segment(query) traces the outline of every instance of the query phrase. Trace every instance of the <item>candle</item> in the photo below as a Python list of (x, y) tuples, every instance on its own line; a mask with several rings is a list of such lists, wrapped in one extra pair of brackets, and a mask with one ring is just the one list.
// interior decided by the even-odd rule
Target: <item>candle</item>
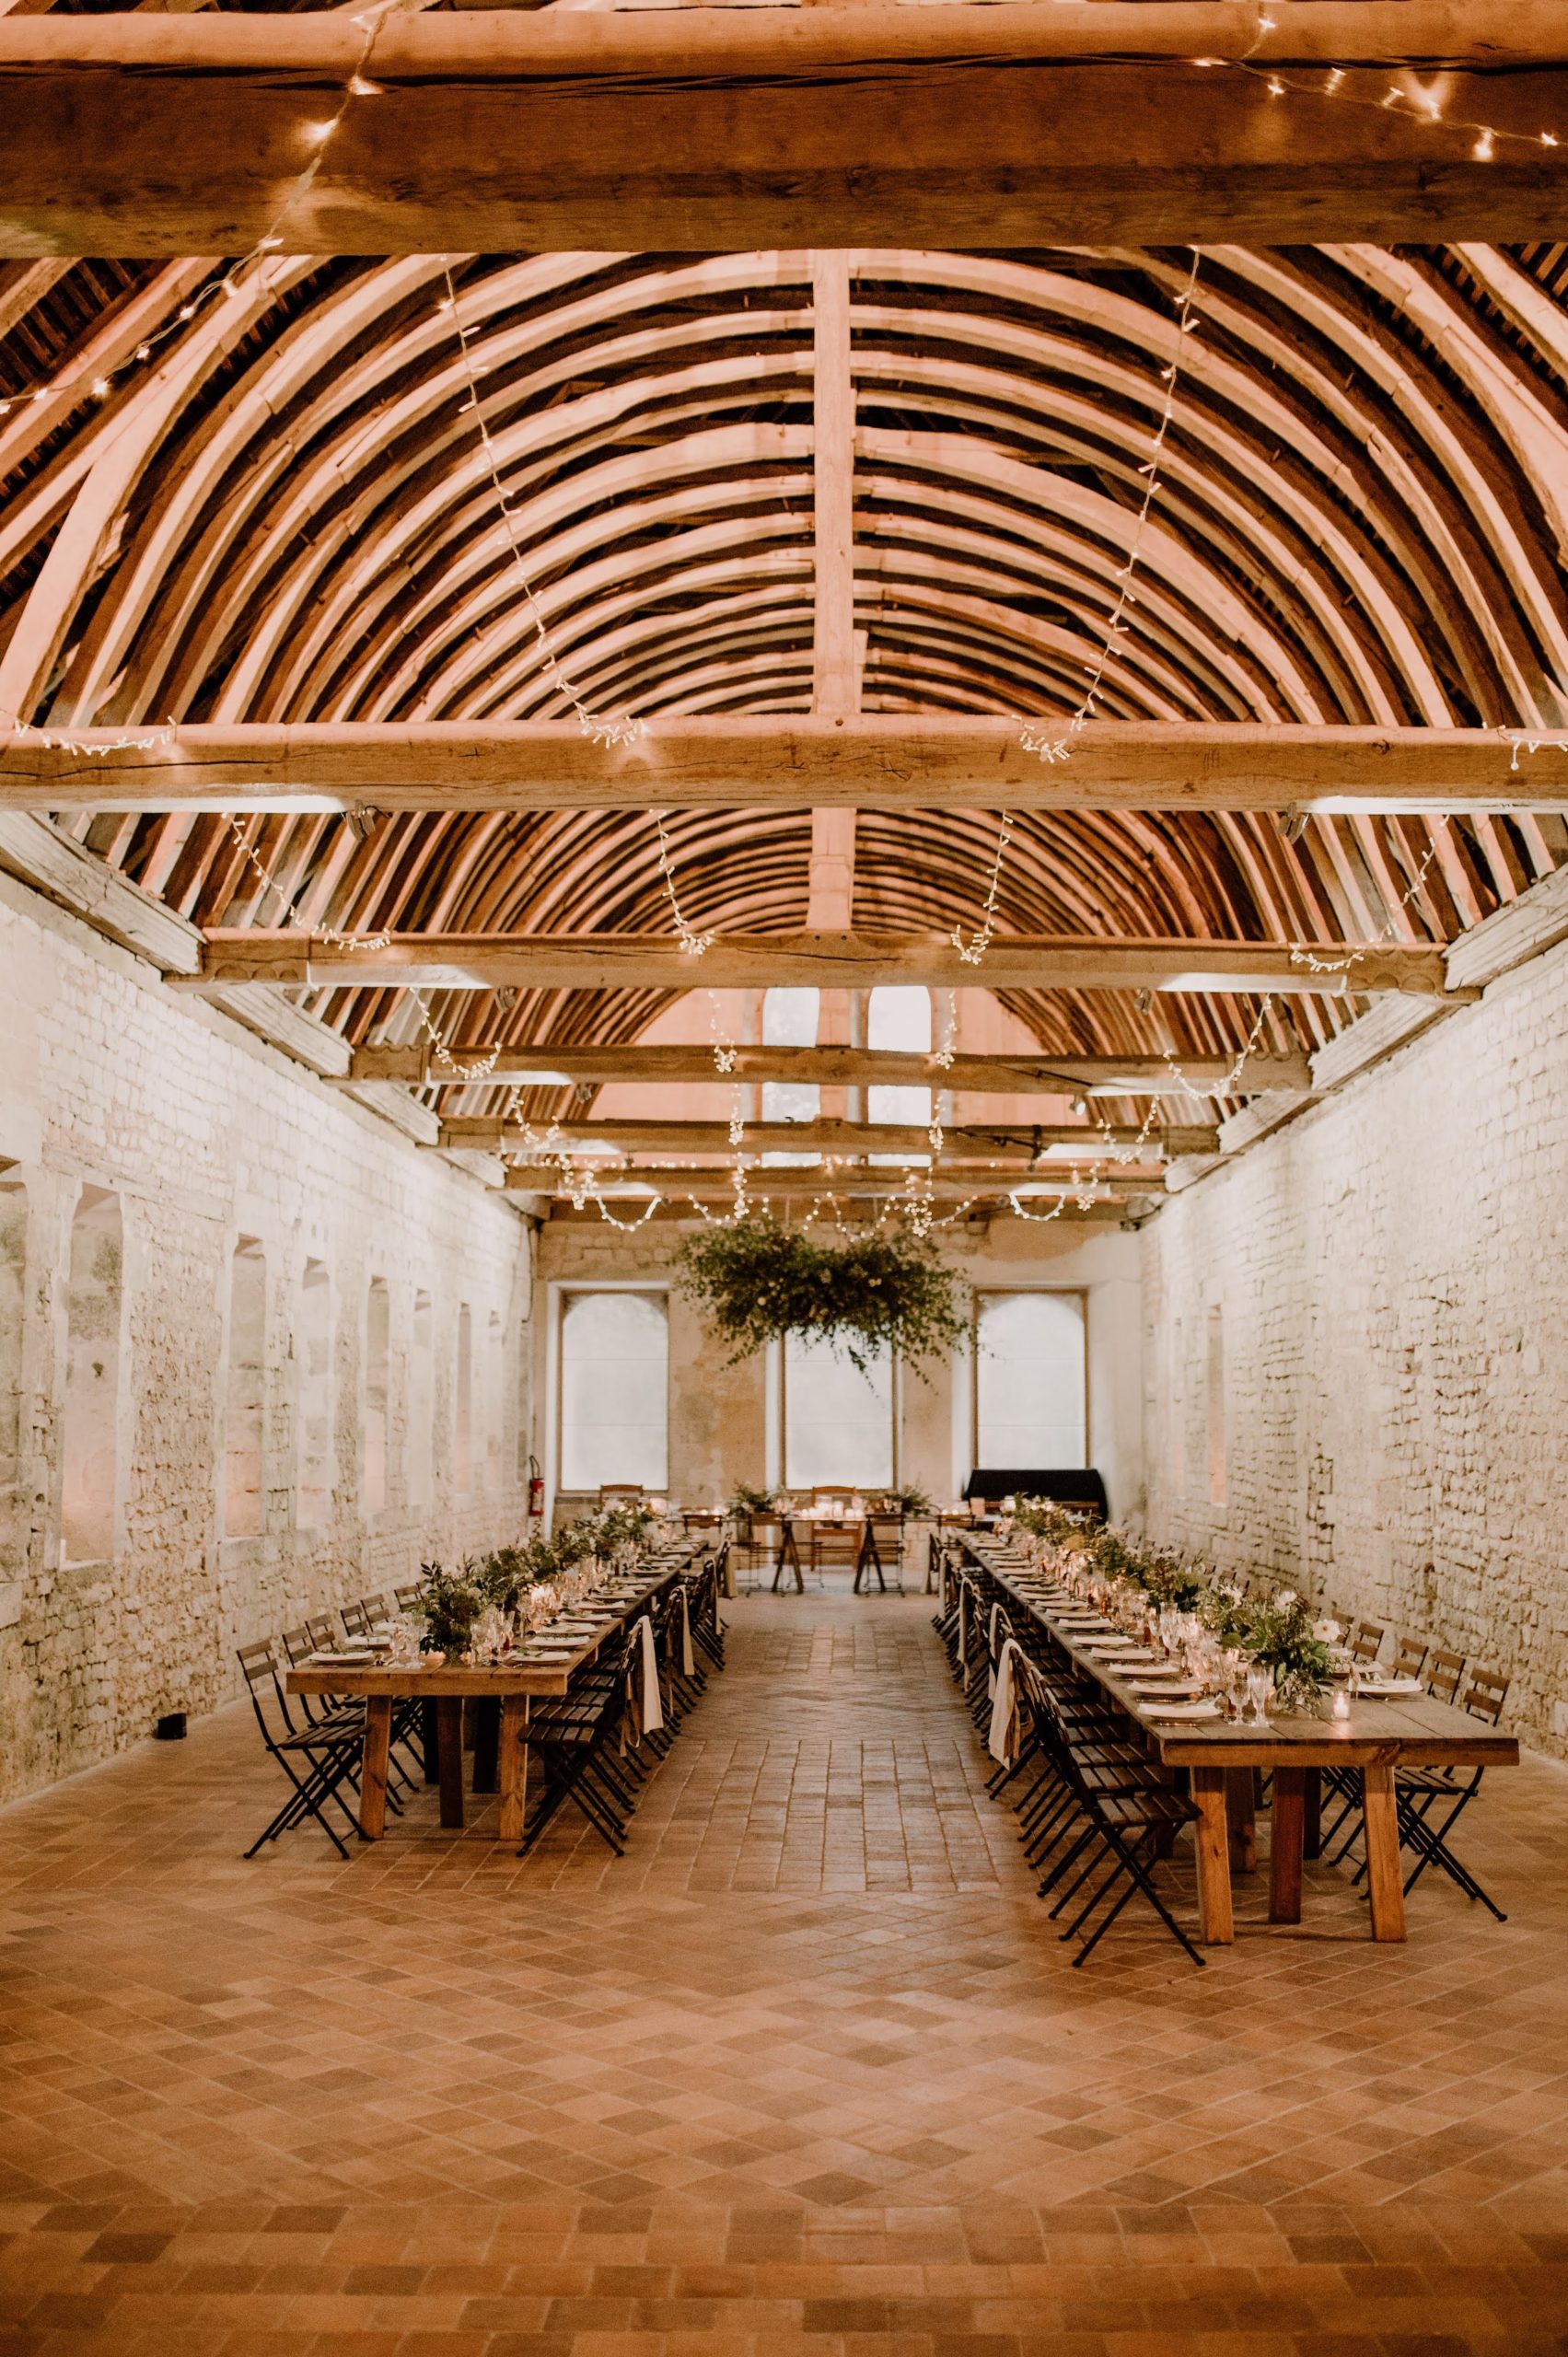
[(1334, 1722), (1347, 1722), (1350, 1715), (1350, 1705), (1348, 1694), (1342, 1689), (1335, 1693), (1332, 1702), (1331, 1714)]

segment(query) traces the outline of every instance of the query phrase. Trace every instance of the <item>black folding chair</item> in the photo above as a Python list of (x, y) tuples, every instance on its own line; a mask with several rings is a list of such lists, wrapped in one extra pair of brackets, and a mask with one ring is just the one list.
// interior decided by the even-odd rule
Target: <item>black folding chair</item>
[(902, 1567), (905, 1550), (905, 1518), (901, 1513), (867, 1515), (856, 1565), (854, 1585), (854, 1593), (869, 1592), (871, 1576), (875, 1575), (879, 1591), (887, 1592), (886, 1572), (893, 1570), (900, 1594), (903, 1592)]
[(1019, 1703), (1040, 1753), (1060, 1787), (1060, 1805), (1050, 1821), (1050, 1848), (1040, 1852), (1038, 1830), (1032, 1863), (1042, 1864), (1055, 1849), (1039, 1887), (1042, 1898), (1057, 1894), (1049, 1912), (1054, 1921), (1071, 1910), (1060, 1938), (1082, 1942), (1073, 1964), (1081, 1968), (1132, 1899), (1141, 1895), (1196, 1967), (1205, 1963), (1154, 1885), (1153, 1873), (1183, 1826), (1195, 1822), (1197, 1811), (1191, 1801), (1166, 1783), (1156, 1767), (1140, 1757), (1131, 1745), (1088, 1738), (1063, 1715), (1052, 1683), (1029, 1665), (1019, 1671)]
[[(1430, 1865), (1435, 1864), (1473, 1900), (1479, 1898), (1499, 1922), (1508, 1919), (1448, 1847), (1448, 1835), (1480, 1791), (1485, 1769), (1478, 1764), (1468, 1771), (1453, 1766), (1397, 1771), (1395, 1787), (1401, 1843), (1416, 1852), (1416, 1864), (1403, 1885), (1407, 1895)], [(1466, 1712), (1495, 1728), (1506, 1700), (1510, 1682), (1490, 1672), (1472, 1668), (1462, 1705)]]
[[(277, 1760), (292, 1788), (290, 1797), (244, 1855), (251, 1859), (265, 1843), (299, 1824), (308, 1815), (316, 1820), (345, 1861), (350, 1852), (324, 1811), (329, 1801), (336, 1806), (354, 1834), (359, 1835), (358, 1819), (341, 1796), (344, 1783), (356, 1791), (361, 1736), (357, 1727), (320, 1724), (295, 1729), (289, 1724), (271, 1643), (239, 1647), (238, 1656), (256, 1719), (268, 1752)], [(270, 1696), (281, 1724), (270, 1724), (267, 1705)]]
[(629, 1635), (608, 1659), (563, 1698), (535, 1705), (528, 1725), (529, 1756), (539, 1771), (537, 1799), (517, 1855), (528, 1857), (568, 1800), (618, 1857), (624, 1854), (624, 1839), (643, 1770), (629, 1752), (621, 1752), (630, 1716), (630, 1680), (641, 1675), (641, 1648)]
[[(408, 1697), (394, 1700), (389, 1763), (389, 1805), (401, 1815), (401, 1805), (394, 1785), (412, 1792), (424, 1778), (424, 1750), (423, 1739), (423, 1699)], [(298, 1695), (292, 1699), (304, 1723), (330, 1734), (351, 1733), (362, 1743), (366, 1713), (364, 1700), (343, 1697)], [(290, 1668), (307, 1664), (314, 1650), (307, 1628), (284, 1631), (274, 1643)], [(277, 1679), (274, 1657), (274, 1678), (281, 1714), (290, 1732), (296, 1731), (296, 1720), (286, 1690)], [(407, 1751), (413, 1774), (398, 1758), (400, 1745)]]

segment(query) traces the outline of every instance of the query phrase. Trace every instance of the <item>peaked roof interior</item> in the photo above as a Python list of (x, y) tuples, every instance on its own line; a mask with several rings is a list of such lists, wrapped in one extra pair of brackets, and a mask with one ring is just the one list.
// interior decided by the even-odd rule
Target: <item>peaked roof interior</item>
[[(461, 317), (521, 558), (515, 557), (478, 437), (439, 256), (384, 261), (276, 256), (237, 273), (238, 294), (180, 316), (221, 261), (0, 264), (0, 397), (124, 362), (162, 330), (161, 361), (115, 377), (108, 397), (24, 402), (0, 416), (0, 704), (39, 725), (569, 717), (543, 639), (595, 712), (786, 714), (811, 709), (813, 433), (811, 259), (807, 254), (474, 255), (452, 261)], [(1100, 707), (1109, 719), (1561, 725), (1568, 643), (1562, 559), (1568, 493), (1568, 248), (1205, 250), (1156, 501)], [(1188, 251), (864, 252), (851, 256), (855, 610), (866, 714), (1071, 714), (1093, 668), (1132, 540), (1190, 255)], [(998, 909), (1005, 931), (1446, 941), (1568, 859), (1568, 828), (1552, 814), (1459, 818), (1437, 828), (1417, 818), (1313, 817), (1294, 842), (1278, 815), (1058, 812), (1020, 818)], [(669, 930), (655, 827), (645, 812), (383, 815), (367, 837), (339, 816), (252, 818), (238, 830), (307, 924), (424, 931)], [(859, 815), (853, 917), (865, 929), (928, 933), (979, 921), (995, 841), (994, 813), (875, 810)], [(681, 905), (698, 926), (784, 933), (806, 923), (809, 811), (676, 812), (668, 822)], [(90, 852), (203, 926), (284, 923), (226, 815), (64, 816)], [(1040, 1045), (1063, 1053), (1225, 1050), (1248, 1037), (1254, 999), (1097, 993), (1009, 996)], [(624, 1042), (646, 1028), (656, 993), (537, 993), (434, 1009), (468, 1037)], [(363, 987), (315, 993), (307, 1004), (355, 1043), (412, 1036), (407, 993)], [(1268, 1045), (1320, 1045), (1359, 1003), (1298, 996), (1272, 1007)]]

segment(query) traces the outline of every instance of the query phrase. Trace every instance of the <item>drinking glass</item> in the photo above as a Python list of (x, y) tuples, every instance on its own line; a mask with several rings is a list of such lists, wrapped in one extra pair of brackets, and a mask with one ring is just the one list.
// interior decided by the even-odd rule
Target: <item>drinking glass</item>
[(1273, 1692), (1274, 1683), (1272, 1672), (1266, 1669), (1254, 1669), (1249, 1672), (1247, 1679), (1247, 1690), (1255, 1723), (1262, 1724), (1266, 1718), (1268, 1703)]

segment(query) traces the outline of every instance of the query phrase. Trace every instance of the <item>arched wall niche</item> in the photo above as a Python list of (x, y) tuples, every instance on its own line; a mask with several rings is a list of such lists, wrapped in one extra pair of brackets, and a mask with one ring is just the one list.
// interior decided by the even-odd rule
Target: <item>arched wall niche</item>
[(24, 1494), (23, 1420), (29, 1200), (26, 1181), (9, 1171), (0, 1172), (0, 1627), (9, 1626), (19, 1617), (29, 1521)]
[(120, 1534), (122, 1467), (121, 1423), (124, 1389), (124, 1234), (120, 1196), (91, 1183), (83, 1187), (71, 1221), (66, 1297), (66, 1327), (61, 1435), (62, 1557), (66, 1564), (106, 1562), (115, 1556)]
[(259, 1238), (241, 1235), (230, 1254), (227, 1346), (224, 1397), (222, 1534), (226, 1538), (253, 1538), (262, 1535), (265, 1514), (267, 1269), (264, 1249)]
[(388, 1281), (379, 1275), (370, 1278), (366, 1299), (365, 1398), (362, 1436), (363, 1468), (363, 1502), (366, 1514), (377, 1514), (388, 1506), (390, 1492), (391, 1373), (390, 1352), (391, 1297)]

